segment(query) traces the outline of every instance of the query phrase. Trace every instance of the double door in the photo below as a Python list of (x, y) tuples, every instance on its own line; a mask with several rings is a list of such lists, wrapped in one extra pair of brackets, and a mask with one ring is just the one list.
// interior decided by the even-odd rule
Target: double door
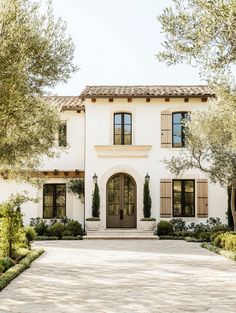
[(107, 228), (136, 228), (136, 183), (132, 177), (124, 173), (120, 173), (115, 175), (110, 178), (107, 184)]

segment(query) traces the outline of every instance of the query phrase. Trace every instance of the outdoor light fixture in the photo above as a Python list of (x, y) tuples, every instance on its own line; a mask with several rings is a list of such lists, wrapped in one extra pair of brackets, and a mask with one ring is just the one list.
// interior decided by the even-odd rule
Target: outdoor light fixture
[(150, 177), (148, 173), (147, 173), (145, 177), (145, 181), (149, 183), (150, 179)]
[(98, 175), (97, 177), (96, 173), (94, 173), (93, 177), (93, 181), (95, 185), (97, 183)]

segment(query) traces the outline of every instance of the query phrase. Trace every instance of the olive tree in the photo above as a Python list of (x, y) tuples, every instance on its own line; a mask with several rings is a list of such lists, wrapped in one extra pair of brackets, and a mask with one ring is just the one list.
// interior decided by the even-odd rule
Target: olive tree
[(4, 178), (23, 174), (27, 171), (37, 167), (40, 163), (42, 154), (52, 156), (55, 137), (59, 124), (59, 109), (43, 101), (41, 96), (48, 90), (58, 83), (67, 81), (77, 69), (72, 63), (74, 46), (70, 37), (66, 35), (66, 25), (61, 19), (55, 20), (53, 14), (51, 1), (49, 1), (47, 11), (43, 13), (38, 3), (28, 0), (0, 0), (0, 119), (0, 173)]
[(210, 101), (210, 106), (206, 111), (193, 113), (191, 115), (191, 120), (185, 122), (186, 130), (186, 152), (181, 151), (181, 155), (165, 161), (172, 172), (178, 175), (190, 168), (196, 168), (207, 174), (212, 182), (220, 184), (231, 189), (231, 208), (234, 221), (234, 228), (236, 228), (235, 192), (236, 184), (236, 99), (234, 77), (232, 69), (236, 61), (236, 42), (235, 31), (232, 25), (235, 25), (236, 19), (236, 0), (173, 0), (173, 6), (165, 9), (162, 15), (158, 18), (161, 24), (165, 37), (163, 44), (164, 50), (158, 53), (158, 59), (165, 62), (169, 65), (185, 62), (193, 66), (199, 66), (200, 70), (200, 74), (215, 90), (216, 98)]

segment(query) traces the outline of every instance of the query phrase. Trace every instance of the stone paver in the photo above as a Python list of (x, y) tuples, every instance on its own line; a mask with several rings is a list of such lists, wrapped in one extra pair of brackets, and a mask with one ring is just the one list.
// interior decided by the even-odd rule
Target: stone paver
[(37, 243), (36, 246), (45, 246), (46, 252), (38, 260), (34, 262), (31, 268), (25, 272), (0, 293), (0, 313), (11, 312), (37, 313), (48, 312), (53, 313), (76, 312), (80, 313), (87, 312), (133, 312), (182, 313), (186, 312), (231, 313), (236, 313), (236, 262), (202, 249), (197, 243), (188, 243), (181, 241), (115, 240), (93, 240), (72, 242), (66, 241)]

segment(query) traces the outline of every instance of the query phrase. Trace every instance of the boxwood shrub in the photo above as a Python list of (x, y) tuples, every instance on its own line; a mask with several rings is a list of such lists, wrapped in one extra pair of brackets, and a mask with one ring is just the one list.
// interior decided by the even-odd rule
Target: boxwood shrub
[(162, 220), (163, 221), (160, 221), (157, 225), (157, 235), (161, 236), (162, 235), (168, 235), (172, 234), (174, 229), (173, 230), (173, 226), (171, 222)]
[(16, 265), (11, 267), (4, 273), (0, 276), (0, 290), (1, 290), (5, 287), (15, 278), (21, 273), (28, 268), (29, 268), (30, 264), (44, 252), (44, 250), (42, 249), (39, 249), (35, 250), (30, 251), (30, 253), (17, 264)]

